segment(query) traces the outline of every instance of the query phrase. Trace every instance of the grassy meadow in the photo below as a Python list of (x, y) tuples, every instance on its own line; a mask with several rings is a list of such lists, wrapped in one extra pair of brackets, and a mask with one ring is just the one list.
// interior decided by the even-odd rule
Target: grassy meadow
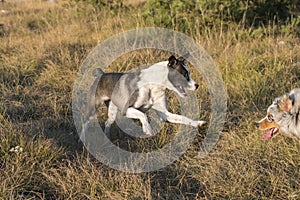
[[(232, 19), (225, 19), (225, 13), (212, 13), (208, 10), (200, 14), (188, 12), (170, 12), (170, 15), (155, 13), (161, 10), (156, 4), (128, 0), (121, 3), (114, 1), (110, 4), (98, 7), (86, 1), (59, 1), (52, 3), (48, 1), (33, 0), (14, 2), (8, 0), (0, 4), (0, 181), (0, 199), (156, 199), (300, 199), (300, 141), (294, 138), (288, 138), (280, 135), (268, 141), (261, 141), (262, 133), (256, 129), (254, 122), (263, 117), (269, 104), (277, 97), (300, 85), (300, 63), (299, 14), (292, 20), (280, 23), (274, 18), (265, 23), (248, 23), (245, 16), (242, 21), (236, 22)], [(82, 63), (91, 50), (104, 40), (122, 31), (149, 26), (165, 27), (185, 33), (199, 43), (212, 57), (223, 78), (226, 87), (228, 108), (226, 122), (219, 141), (209, 155), (202, 159), (198, 159), (198, 149), (206, 129), (201, 127), (194, 143), (182, 157), (170, 165), (155, 172), (131, 174), (114, 170), (102, 164), (91, 156), (79, 141), (72, 117), (72, 89), (78, 71)], [(161, 148), (173, 138), (179, 126), (168, 123), (157, 136), (146, 141), (135, 139), (125, 135), (119, 138), (117, 126), (112, 127), (113, 143), (137, 152), (146, 149)], [(113, 63), (107, 71), (128, 71), (139, 65), (147, 65), (167, 59), (170, 53), (149, 49), (124, 54)], [(210, 96), (204, 80), (198, 72), (189, 65), (193, 79), (201, 84), (196, 93), (201, 111), (197, 118), (210, 122)], [(168, 93), (169, 110), (178, 112), (178, 102), (174, 93)], [(106, 107), (100, 107), (98, 120), (103, 125), (106, 118)], [(149, 7), (156, 8), (150, 14)], [(21, 149), (13, 151), (18, 145)]]

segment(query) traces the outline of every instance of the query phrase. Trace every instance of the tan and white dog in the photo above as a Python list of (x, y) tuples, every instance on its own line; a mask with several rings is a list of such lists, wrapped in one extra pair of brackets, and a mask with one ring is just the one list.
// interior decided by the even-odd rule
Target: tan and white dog
[(274, 102), (269, 107), (267, 110), (267, 114), (268, 115), (255, 124), (261, 130), (267, 132), (263, 136), (263, 140), (267, 140), (273, 137), (279, 133), (291, 137), (295, 136), (300, 139), (300, 89), (297, 88), (292, 90), (289, 94), (284, 94), (283, 96), (276, 98)]

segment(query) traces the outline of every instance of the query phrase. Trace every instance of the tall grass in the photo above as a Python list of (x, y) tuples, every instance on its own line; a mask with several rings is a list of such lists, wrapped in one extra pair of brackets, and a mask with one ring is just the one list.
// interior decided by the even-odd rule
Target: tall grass
[[(211, 55), (222, 75), (227, 89), (228, 99), (228, 116), (220, 139), (209, 156), (199, 160), (197, 152), (203, 136), (199, 134), (189, 149), (178, 161), (156, 172), (137, 174), (125, 173), (110, 169), (93, 158), (77, 140), (78, 138), (73, 122), (71, 110), (72, 87), (79, 67), (87, 55), (98, 43), (119, 32), (137, 27), (156, 26), (155, 21), (144, 17), (140, 5), (135, 5), (119, 12), (108, 9), (98, 9), (91, 5), (79, 2), (63, 1), (53, 4), (43, 1), (24, 1), (16, 3), (2, 3), (1, 8), (10, 12), (0, 15), (0, 23), (4, 24), (0, 37), (0, 179), (0, 199), (300, 199), (300, 144), (298, 140), (280, 135), (268, 142), (261, 141), (261, 132), (256, 130), (253, 123), (265, 115), (265, 110), (275, 97), (280, 95), (299, 85), (299, 57), (300, 53), (299, 40), (296, 34), (284, 30), (290, 26), (279, 27), (275, 25), (246, 28), (236, 23), (227, 23), (217, 20), (211, 27), (206, 27), (201, 23), (196, 21), (188, 27), (186, 34), (194, 38)], [(118, 128), (113, 126), (113, 143), (134, 151), (140, 151), (161, 148), (175, 136), (179, 125), (168, 124), (155, 138), (148, 140), (138, 140), (126, 136), (118, 137)], [(143, 50), (126, 54), (116, 60), (107, 71), (129, 71), (136, 66), (154, 63), (166, 59), (169, 53), (153, 50)], [(190, 66), (193, 78), (201, 83), (201, 90), (196, 91), (201, 110), (201, 119), (209, 120), (210, 114), (210, 97), (205, 83), (199, 73)], [(178, 113), (178, 102), (174, 94), (170, 93), (168, 99), (170, 110)], [(98, 116), (100, 123), (104, 124), (106, 108), (101, 107)], [(9, 150), (17, 146), (23, 147), (23, 151), (15, 152)], [(171, 25), (176, 31), (182, 28), (175, 23)]]

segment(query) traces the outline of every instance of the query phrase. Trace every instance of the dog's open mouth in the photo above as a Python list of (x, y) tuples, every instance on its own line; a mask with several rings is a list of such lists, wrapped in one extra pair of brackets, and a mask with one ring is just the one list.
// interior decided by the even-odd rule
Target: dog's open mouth
[(184, 88), (180, 85), (176, 87), (179, 92), (182, 96), (187, 96), (187, 95), (184, 89)]
[(275, 133), (278, 133), (279, 129), (274, 127), (269, 129), (268, 129), (266, 133), (263, 135), (262, 139), (264, 140), (268, 140), (277, 134)]

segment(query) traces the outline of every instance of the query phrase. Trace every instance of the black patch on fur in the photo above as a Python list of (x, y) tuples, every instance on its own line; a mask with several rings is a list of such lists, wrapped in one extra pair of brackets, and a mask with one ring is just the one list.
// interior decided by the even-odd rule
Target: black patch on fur
[(294, 107), (295, 99), (295, 95), (294, 94), (290, 94), (289, 96), (290, 100), (291, 98), (292, 104)]
[(295, 116), (295, 118), (296, 122), (295, 120), (296, 127), (298, 125), (299, 119), (300, 110), (299, 108)]
[(114, 90), (115, 87), (120, 78), (125, 74), (123, 73), (104, 73), (98, 83), (96, 81), (97, 87), (97, 89), (95, 95), (96, 99), (96, 107), (98, 106), (100, 102), (97, 101), (99, 98), (100, 97), (105, 97), (108, 99), (110, 99)]
[(136, 101), (138, 97), (139, 91), (139, 89), (137, 85), (138, 81), (140, 81), (140, 77), (139, 79), (140, 72), (137, 72), (133, 73), (127, 73), (122, 75), (117, 82), (111, 92), (112, 93), (111, 98), (112, 102), (116, 105), (123, 115), (124, 113), (125, 115), (126, 110), (133, 105)]
[(178, 72), (188, 81), (190, 81), (190, 74), (186, 67), (184, 62), (184, 58), (180, 57), (182, 58), (177, 59), (172, 55), (169, 59), (168, 67), (174, 69)]
[(174, 55), (173, 55), (169, 57), (169, 60), (168, 67), (174, 68), (178, 61)]
[(178, 71), (171, 68), (169, 70), (168, 76), (168, 80), (176, 87), (181, 86), (185, 88), (188, 87), (188, 83), (184, 76), (182, 76), (182, 74), (178, 72)]

